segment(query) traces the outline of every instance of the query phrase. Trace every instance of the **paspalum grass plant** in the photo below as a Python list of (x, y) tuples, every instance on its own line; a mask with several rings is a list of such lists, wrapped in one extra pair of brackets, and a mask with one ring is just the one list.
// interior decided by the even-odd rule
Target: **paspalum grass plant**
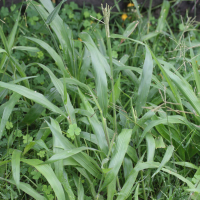
[[(0, 174), (0, 194), (2, 199), (28, 199), (45, 200), (56, 199), (60, 200), (91, 199), (125, 200), (138, 199), (200, 199), (199, 140), (200, 103), (199, 96), (200, 84), (198, 51), (200, 39), (194, 23), (190, 19), (185, 24), (173, 16), (172, 23), (179, 23), (179, 32), (174, 32), (167, 20), (170, 6), (169, 1), (163, 1), (160, 16), (156, 24), (152, 25), (150, 9), (147, 20), (140, 12), (137, 1), (133, 0), (135, 14), (138, 20), (129, 23), (125, 29), (118, 23), (111, 28), (110, 23), (111, 11), (109, 6), (102, 7), (102, 19), (98, 19), (96, 26), (79, 34), (78, 45), (75, 45), (74, 35), (71, 28), (59, 17), (59, 11), (64, 0), (55, 8), (50, 0), (42, 0), (38, 3), (33, 1), (27, 1), (27, 5), (36, 10), (48, 31), (51, 39), (51, 44), (37, 37), (24, 36), (34, 46), (16, 46), (16, 39), (20, 27), (19, 14), (9, 35), (5, 35), (1, 25), (0, 34), (3, 46), (0, 50), (2, 56), (0, 67), (1, 71), (0, 92), (1, 103), (0, 110), (1, 119), (0, 128), (1, 147)], [(43, 52), (44, 59), (29, 63), (21, 62), (14, 57), (14, 51)], [(36, 76), (27, 76), (27, 70), (36, 66), (44, 71), (48, 85), (35, 87), (32, 81)], [(52, 61), (51, 68), (44, 64)], [(48, 54), (47, 61), (44, 57)]]

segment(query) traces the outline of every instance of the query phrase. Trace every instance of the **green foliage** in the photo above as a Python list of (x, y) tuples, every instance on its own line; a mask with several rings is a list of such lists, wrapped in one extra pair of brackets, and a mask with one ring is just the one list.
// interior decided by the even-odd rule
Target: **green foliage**
[[(1, 26), (0, 75), (0, 199), (39, 199), (43, 200), (64, 199), (96, 199), (120, 200), (131, 199), (200, 199), (200, 169), (199, 165), (200, 147), (200, 127), (199, 72), (200, 56), (198, 26), (193, 20), (184, 18), (181, 22), (174, 12), (168, 17), (169, 8), (173, 9), (172, 2), (164, 1), (161, 7), (161, 13), (158, 19), (152, 16), (150, 8), (147, 17), (139, 8), (135, 0), (129, 3), (125, 13), (111, 11), (110, 22), (107, 17), (87, 6), (81, 8), (73, 2), (61, 4), (54, 8), (50, 0), (46, 0), (39, 3), (32, 1), (28, 2), (25, 16), (19, 16), (20, 4), (12, 5), (9, 9), (4, 7), (0, 9)], [(104, 9), (104, 14), (110, 12)]]

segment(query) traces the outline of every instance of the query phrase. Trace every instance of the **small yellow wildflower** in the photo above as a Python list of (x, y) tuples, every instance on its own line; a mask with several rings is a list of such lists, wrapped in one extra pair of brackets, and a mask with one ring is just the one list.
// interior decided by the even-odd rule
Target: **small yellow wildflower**
[(134, 7), (134, 4), (132, 3), (130, 3), (126, 6), (129, 7)]
[(126, 16), (128, 15), (124, 13), (121, 17), (124, 22), (128, 16)]
[(82, 39), (80, 38), (77, 39), (80, 41), (82, 41)]

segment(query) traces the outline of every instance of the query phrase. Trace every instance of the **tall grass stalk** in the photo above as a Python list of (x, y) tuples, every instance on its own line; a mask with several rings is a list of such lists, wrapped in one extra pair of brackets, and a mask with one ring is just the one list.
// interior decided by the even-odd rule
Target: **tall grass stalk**
[(102, 4), (102, 11), (104, 16), (104, 20), (106, 32), (107, 45), (109, 57), (109, 61), (111, 72), (111, 84), (112, 96), (113, 112), (113, 121), (114, 131), (114, 135), (112, 139), (110, 148), (109, 153), (112, 148), (113, 143), (115, 138), (117, 134), (117, 127), (116, 116), (115, 99), (114, 83), (113, 70), (112, 55), (112, 51), (110, 37), (109, 23), (110, 15), (110, 9), (108, 5), (106, 3), (106, 7), (104, 9)]

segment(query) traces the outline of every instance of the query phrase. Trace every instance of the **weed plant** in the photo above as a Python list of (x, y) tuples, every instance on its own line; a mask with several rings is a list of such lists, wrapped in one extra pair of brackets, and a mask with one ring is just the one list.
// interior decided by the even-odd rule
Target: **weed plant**
[(199, 164), (200, 144), (200, 101), (199, 97), (200, 87), (199, 64), (200, 66), (198, 23), (190, 18), (180, 19), (174, 14), (167, 17), (171, 6), (169, 1), (163, 1), (159, 20), (151, 16), (151, 5), (146, 18), (141, 14), (136, 0), (129, 3), (126, 13), (111, 13), (109, 6), (102, 8), (102, 15), (87, 7), (80, 8), (73, 2), (66, 4), (61, 8), (65, 0), (55, 7), (50, 0), (41, 0), (39, 4), (33, 1), (27, 1), (25, 15), (21, 16), (20, 7), (13, 5), (9, 10), (3, 6), (0, 11), (1, 21), (0, 32), (1, 39), (0, 86), (0, 192), (0, 199), (73, 200), (94, 200), (169, 199), (200, 199), (200, 169)]

